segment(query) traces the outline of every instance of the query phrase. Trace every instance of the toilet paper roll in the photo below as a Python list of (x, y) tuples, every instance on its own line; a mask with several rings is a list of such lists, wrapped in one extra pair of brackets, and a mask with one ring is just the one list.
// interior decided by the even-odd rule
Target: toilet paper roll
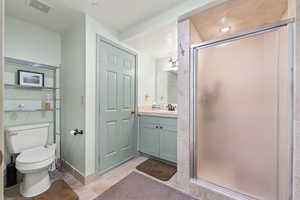
[(71, 135), (75, 136), (75, 130), (71, 130), (70, 133)]

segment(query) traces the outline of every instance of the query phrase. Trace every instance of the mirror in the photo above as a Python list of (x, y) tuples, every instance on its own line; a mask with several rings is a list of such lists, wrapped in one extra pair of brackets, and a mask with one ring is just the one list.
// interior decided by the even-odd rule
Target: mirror
[(165, 109), (165, 105), (170, 104), (177, 104), (177, 42), (178, 38), (177, 33), (177, 20), (176, 20), (158, 27), (154, 27), (142, 34), (125, 41), (127, 45), (139, 52), (138, 65), (138, 92), (139, 96), (138, 105), (141, 109), (161, 109), (161, 108)]
[(176, 58), (172, 58), (168, 57), (166, 58), (160, 58), (156, 60), (156, 87), (156, 103), (159, 104), (177, 104), (177, 71), (178, 67), (177, 66), (177, 62)]

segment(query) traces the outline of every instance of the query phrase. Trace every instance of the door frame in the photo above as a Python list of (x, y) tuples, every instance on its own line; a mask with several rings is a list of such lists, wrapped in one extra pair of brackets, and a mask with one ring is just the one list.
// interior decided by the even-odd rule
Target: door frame
[(2, 151), (2, 163), (0, 163), (0, 199), (4, 199), (4, 173), (4, 147), (4, 130), (3, 123), (4, 119), (3, 114), (4, 116), (3, 108), (4, 92), (3, 94), (4, 86), (3, 80), (4, 76), (4, 28), (5, 20), (4, 22), (5, 14), (4, 15), (5, 10), (5, 0), (0, 0), (0, 20), (1, 18), (0, 25), (0, 33), (1, 31), (0, 38), (0, 114), (0, 151)]
[[(196, 132), (197, 132), (196, 115), (196, 109), (197, 95), (196, 84), (197, 78), (196, 71), (197, 55), (198, 49), (205, 48), (212, 46), (219, 45), (228, 42), (242, 39), (264, 33), (268, 32), (280, 27), (287, 26), (288, 30), (288, 44), (289, 42), (288, 51), (288, 61), (289, 71), (290, 80), (291, 100), (289, 108), (290, 114), (290, 118), (289, 145), (294, 148), (294, 142), (295, 132), (294, 128), (295, 118), (294, 114), (295, 102), (295, 60), (294, 62), (295, 54), (295, 47), (294, 43), (295, 39), (294, 33), (295, 25), (295, 19), (289, 19), (271, 24), (270, 25), (262, 26), (252, 30), (234, 34), (217, 39), (199, 43), (191, 46), (190, 51), (190, 67), (191, 65), (190, 74), (190, 130), (189, 137), (190, 145), (189, 143), (190, 159), (189, 157), (190, 165), (190, 173), (189, 177), (191, 182), (195, 184), (203, 187), (213, 191), (217, 191), (221, 193), (226, 196), (235, 197), (240, 198), (238, 199), (252, 200), (253, 198), (249, 196), (232, 190), (197, 178), (196, 169), (197, 171), (197, 147), (196, 143), (197, 139)], [(294, 171), (293, 173), (294, 151), (292, 147), (289, 151), (290, 156), (289, 161), (290, 168), (289, 173), (290, 173), (289, 182), (289, 200), (293, 200), (293, 179)]]
[[(101, 71), (101, 67), (99, 64), (98, 52), (99, 53), (98, 43), (102, 41), (107, 43), (123, 51), (127, 52), (135, 57), (135, 66), (134, 71), (135, 69), (134, 82), (135, 86), (134, 103), (134, 121), (135, 119), (134, 126), (136, 138), (135, 136), (134, 141), (134, 153), (133, 157), (137, 156), (138, 150), (137, 152), (138, 142), (138, 117), (137, 119), (138, 104), (138, 54), (134, 51), (117, 43), (98, 34), (96, 34), (96, 75), (95, 73), (96, 79), (96, 98), (95, 127), (95, 152), (95, 173), (96, 175), (100, 175), (110, 170), (111, 168), (104, 170), (101, 171), (98, 159), (100, 158), (101, 153), (99, 148), (97, 147), (100, 145), (98, 141), (100, 141), (100, 135), (99, 135), (97, 130), (100, 130), (99, 116), (100, 112), (100, 100), (99, 96), (100, 92), (100, 78), (98, 75)], [(118, 165), (122, 164), (123, 163), (119, 163)], [(114, 168), (115, 166), (111, 167)], [(124, 161), (125, 162), (128, 160)]]

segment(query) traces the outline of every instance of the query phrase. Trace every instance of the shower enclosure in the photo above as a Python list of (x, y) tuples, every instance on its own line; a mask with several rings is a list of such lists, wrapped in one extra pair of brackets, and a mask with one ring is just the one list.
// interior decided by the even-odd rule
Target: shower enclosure
[(193, 79), (192, 100), (193, 126), (191, 144), (192, 172), (191, 176), (200, 185), (226, 193), (240, 195), (248, 199), (271, 200), (288, 200), (291, 194), (292, 152), (291, 153), (293, 125), (292, 109), (293, 105), (293, 49), (292, 45), (293, 33), (291, 21), (284, 21), (269, 26), (265, 26), (252, 31), (242, 33), (216, 40), (194, 45), (192, 49), (193, 67), (192, 73)]

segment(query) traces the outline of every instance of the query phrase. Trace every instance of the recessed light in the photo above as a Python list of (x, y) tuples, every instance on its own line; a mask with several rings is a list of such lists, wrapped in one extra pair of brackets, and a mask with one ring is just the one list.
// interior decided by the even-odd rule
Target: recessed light
[(229, 32), (231, 29), (231, 27), (229, 26), (227, 26), (222, 28), (221, 27), (220, 32), (225, 33)]

